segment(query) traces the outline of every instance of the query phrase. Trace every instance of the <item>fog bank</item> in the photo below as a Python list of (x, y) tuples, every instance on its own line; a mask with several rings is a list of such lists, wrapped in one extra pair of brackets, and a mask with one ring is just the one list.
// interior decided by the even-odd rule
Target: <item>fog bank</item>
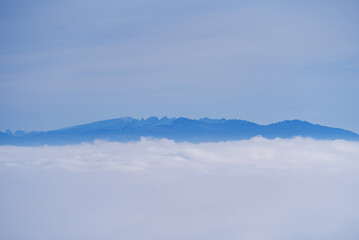
[(279, 239), (358, 239), (359, 208), (357, 203), (359, 199), (359, 143), (343, 141), (321, 141), (299, 138), (288, 140), (255, 138), (250, 140), (216, 143), (193, 144), (189, 143), (175, 143), (166, 139), (158, 140), (143, 139), (139, 142), (125, 143), (104, 142), (56, 147), (22, 147), (0, 146), (0, 239), (58, 240), (103, 239), (189, 240), (246, 239), (250, 240)]
[(115, 170), (129, 172), (137, 171), (180, 170), (195, 170), (205, 172), (238, 171), (245, 169), (260, 169), (265, 168), (281, 170), (306, 171), (330, 171), (334, 172), (351, 171), (358, 168), (359, 150), (359, 142), (352, 142), (340, 140), (332, 141), (320, 141), (302, 138), (270, 140), (258, 137), (250, 140), (195, 144), (191, 143), (178, 143), (165, 139), (157, 140), (144, 138), (140, 141), (125, 143), (97, 141), (93, 144), (85, 143), (79, 145), (32, 147), (0, 146), (0, 168), (29, 168), (64, 169), (72, 171), (111, 171)]

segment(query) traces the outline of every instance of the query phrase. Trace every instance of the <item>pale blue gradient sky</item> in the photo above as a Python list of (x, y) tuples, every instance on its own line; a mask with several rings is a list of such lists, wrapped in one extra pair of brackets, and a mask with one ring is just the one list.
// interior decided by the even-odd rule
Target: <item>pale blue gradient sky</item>
[(172, 1), (150, 0), (143, 1), (87, 0), (56, 1), (50, 0), (13, 0), (0, 2), (0, 130), (11, 129), (37, 130), (58, 128), (97, 120), (127, 116), (139, 118), (151, 116), (222, 117), (244, 119), (260, 123), (266, 123), (295, 118), (359, 132), (359, 43), (359, 1), (218, 1), (190, 0)]

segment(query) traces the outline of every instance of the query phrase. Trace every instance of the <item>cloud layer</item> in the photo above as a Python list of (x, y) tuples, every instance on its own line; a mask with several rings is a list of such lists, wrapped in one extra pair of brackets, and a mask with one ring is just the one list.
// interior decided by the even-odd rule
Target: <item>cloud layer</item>
[(238, 239), (249, 240), (324, 239), (358, 239), (359, 209), (358, 205), (359, 197), (359, 142), (321, 141), (299, 138), (288, 140), (255, 138), (247, 141), (194, 144), (173, 142), (165, 139), (159, 140), (143, 139), (139, 142), (125, 143), (102, 142), (58, 147), (18, 147), (0, 146), (0, 239), (57, 240), (133, 239), (162, 240), (172, 239), (179, 240), (227, 240)]
[(176, 143), (168, 139), (154, 140), (144, 138), (138, 142), (123, 143), (98, 141), (93, 144), (84, 143), (79, 145), (32, 147), (0, 146), (0, 167), (26, 167), (33, 168), (38, 167), (67, 169), (73, 171), (86, 171), (109, 170), (132, 171), (171, 170), (196, 169), (200, 171), (217, 172), (222, 170), (239, 171), (245, 168), (259, 169), (264, 168), (283, 170), (306, 171), (330, 171), (335, 172), (359, 169), (359, 143), (339, 140), (335, 141), (318, 141), (310, 139), (297, 138), (289, 140), (277, 139), (271, 140), (258, 137), (250, 140), (195, 144), (191, 143)]

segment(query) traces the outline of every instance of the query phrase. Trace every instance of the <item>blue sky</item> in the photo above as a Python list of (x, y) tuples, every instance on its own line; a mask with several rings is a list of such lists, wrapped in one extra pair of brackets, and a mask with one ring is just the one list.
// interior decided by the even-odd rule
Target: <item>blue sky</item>
[(287, 119), (300, 119), (359, 132), (359, 80), (359, 14), (359, 1), (218, 1), (190, 0), (172, 1), (150, 0), (145, 1), (85, 0), (58, 1), (46, 0), (0, 1), (0, 130), (13, 129), (37, 130), (52, 129), (104, 119), (128, 116), (139, 118), (152, 116), (187, 117), (239, 118), (264, 124)]

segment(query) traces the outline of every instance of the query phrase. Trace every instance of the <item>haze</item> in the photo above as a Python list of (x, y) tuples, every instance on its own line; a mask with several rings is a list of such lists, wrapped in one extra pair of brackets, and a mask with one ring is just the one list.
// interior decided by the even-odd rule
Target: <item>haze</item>
[(0, 129), (48, 130), (100, 120), (128, 116), (139, 118), (152, 116), (187, 117), (238, 118), (264, 124), (285, 120), (298, 119), (359, 132), (358, 89), (358, 71), (359, 43), (358, 22), (359, 2), (350, 0), (330, 1), (234, 1), (230, 0), (218, 1), (188, 0), (174, 1), (148, 0), (121, 1), (107, 0), (74, 0), (68, 1), (15, 0), (0, 2)]

